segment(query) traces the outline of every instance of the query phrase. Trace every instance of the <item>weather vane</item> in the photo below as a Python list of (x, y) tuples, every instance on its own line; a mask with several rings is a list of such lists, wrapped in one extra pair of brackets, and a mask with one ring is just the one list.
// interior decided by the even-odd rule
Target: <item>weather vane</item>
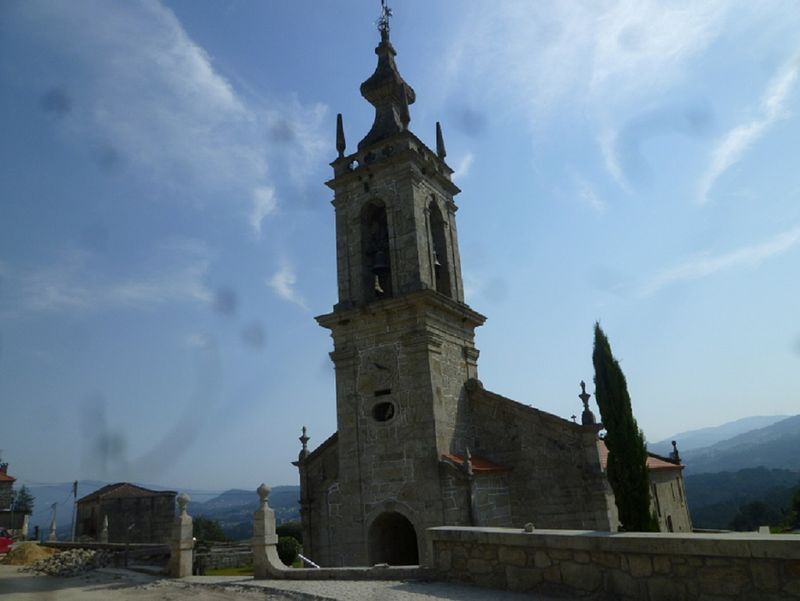
[(389, 21), (392, 15), (392, 10), (388, 6), (386, 0), (381, 0), (381, 13), (379, 18), (377, 22), (378, 28), (382, 35), (383, 36), (387, 36), (389, 32), (390, 28)]

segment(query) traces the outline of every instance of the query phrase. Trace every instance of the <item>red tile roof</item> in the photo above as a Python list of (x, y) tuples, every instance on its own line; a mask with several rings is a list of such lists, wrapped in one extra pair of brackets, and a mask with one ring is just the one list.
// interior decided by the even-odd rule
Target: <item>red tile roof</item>
[(2, 462), (0, 465), (0, 482), (13, 482), (17, 479), (7, 474), (8, 466), (8, 462)]
[[(674, 463), (666, 459), (648, 452), (647, 463), (648, 470), (684, 469), (683, 465)], [(607, 467), (608, 457), (609, 452), (604, 441), (598, 438), (597, 443), (601, 466), (604, 471)]]
[[(477, 473), (500, 472), (510, 471), (510, 468), (496, 464), (487, 459), (473, 455), (471, 458), (473, 472)], [(464, 463), (464, 457), (456, 454), (443, 454), (442, 458), (450, 461), (460, 467), (462, 467)]]

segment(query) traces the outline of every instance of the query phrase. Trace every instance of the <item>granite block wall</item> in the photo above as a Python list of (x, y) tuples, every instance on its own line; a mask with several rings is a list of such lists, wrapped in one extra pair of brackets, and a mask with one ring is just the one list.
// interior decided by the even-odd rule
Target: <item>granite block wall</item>
[(788, 601), (800, 599), (800, 538), (793, 535), (730, 534), (605, 533), (582, 531), (536, 531), (529, 533), (515, 529), (493, 528), (442, 527), (429, 530), (432, 568), (439, 579), (464, 582), (486, 587), (567, 596), (571, 598), (611, 598), (623, 601)]

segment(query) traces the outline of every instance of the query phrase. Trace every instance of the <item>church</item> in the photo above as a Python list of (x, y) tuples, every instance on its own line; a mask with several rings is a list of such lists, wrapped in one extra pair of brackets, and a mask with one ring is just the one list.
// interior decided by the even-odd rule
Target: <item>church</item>
[[(347, 152), (341, 114), (337, 118), (336, 147), (339, 156), (331, 163), (334, 177), (326, 183), (334, 192), (338, 301), (330, 313), (317, 317), (318, 324), (330, 331), (334, 348), (331, 357), (335, 367), (337, 431), (312, 451), (304, 428), (298, 460), (304, 555), (322, 566), (414, 565), (426, 559), (425, 529), (443, 525), (525, 527), (615, 531), (619, 527), (613, 493), (604, 472), (605, 449), (584, 389), (584, 415), (578, 424), (490, 392), (478, 378), (478, 355), (473, 336), (486, 318), (465, 303), (456, 222), (458, 187), (453, 183), (441, 128), (437, 122), (434, 151), (408, 129), (416, 91), (399, 74), (389, 33), (388, 9), (383, 9), (375, 72), (361, 84), (360, 93), (375, 109), (374, 123), (353, 152)], [(679, 460), (650, 456), (651, 494), (663, 530), (691, 531)]]

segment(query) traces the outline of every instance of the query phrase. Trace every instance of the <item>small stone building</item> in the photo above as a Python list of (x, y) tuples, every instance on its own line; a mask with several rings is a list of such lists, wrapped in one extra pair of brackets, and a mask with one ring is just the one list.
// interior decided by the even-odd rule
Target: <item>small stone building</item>
[(8, 474), (8, 463), (4, 462), (0, 464), (0, 527), (6, 528), (14, 534), (24, 538), (27, 536), (30, 513), (25, 512), (15, 511), (13, 507), (14, 497), (14, 485), (16, 478)]
[(10, 510), (13, 502), (14, 496), (13, 486), (16, 478), (8, 474), (8, 463), (0, 463), (0, 511)]
[[(355, 151), (347, 155), (341, 115), (337, 118), (337, 157), (332, 163), (334, 177), (326, 183), (334, 191), (338, 300), (331, 313), (317, 317), (318, 324), (331, 331), (334, 347), (331, 357), (335, 366), (338, 431), (310, 453), (304, 428), (298, 461), (305, 556), (322, 565), (416, 564), (426, 559), (425, 529), (441, 525), (522, 526), (531, 521), (537, 528), (617, 530), (618, 522), (614, 497), (603, 468), (596, 425), (584, 389), (584, 420), (574, 423), (488, 391), (478, 379), (478, 353), (473, 333), (486, 319), (465, 303), (454, 204), (459, 189), (453, 182), (439, 123), (433, 151), (408, 129), (415, 91), (399, 76), (386, 18), (381, 21), (376, 70), (361, 86), (361, 93), (375, 109), (374, 123)], [(658, 500), (668, 479), (681, 469), (664, 470), (664, 482), (657, 481)]]
[[(660, 532), (692, 532), (692, 527), (685, 492), (682, 471), (685, 466), (681, 464), (677, 449), (668, 458), (652, 453), (648, 453), (647, 464), (650, 483), (650, 496), (651, 512), (657, 517)], [(605, 473), (607, 468), (608, 450), (603, 440), (598, 440), (598, 449), (602, 468)]]
[(100, 540), (105, 517), (108, 521), (108, 542), (157, 543), (168, 543), (175, 511), (176, 491), (154, 491), (129, 483), (116, 483), (105, 486), (77, 501), (76, 533), (77, 539)]

